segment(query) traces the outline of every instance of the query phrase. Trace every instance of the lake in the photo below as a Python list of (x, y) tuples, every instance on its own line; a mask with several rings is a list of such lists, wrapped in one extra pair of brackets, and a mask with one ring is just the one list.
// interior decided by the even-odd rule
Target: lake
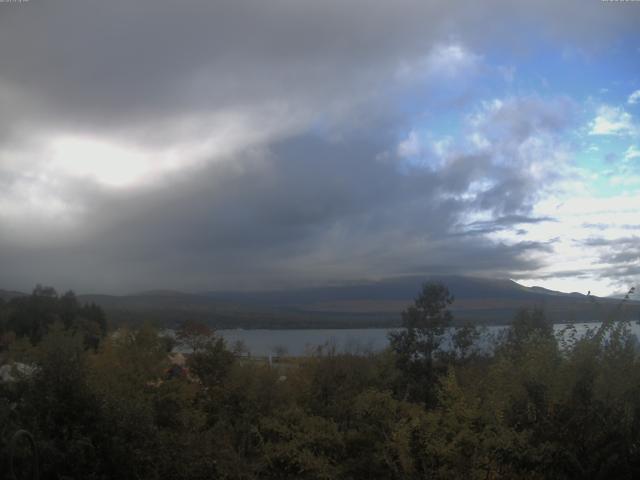
[[(335, 347), (337, 351), (344, 352), (360, 353), (368, 351), (378, 352), (382, 350), (388, 346), (387, 333), (396, 329), (378, 328), (369, 329), (284, 329), (280, 330), (258, 329), (253, 330), (235, 329), (217, 330), (217, 334), (221, 335), (227, 342), (229, 349), (238, 341), (242, 341), (253, 356), (267, 356), (274, 353), (278, 350), (283, 350), (288, 355), (297, 356), (309, 354), (315, 347), (329, 343)], [(484, 328), (483, 339), (480, 344), (488, 345), (492, 337), (498, 335), (506, 326), (489, 326)], [(575, 323), (575, 327), (578, 335), (584, 334), (588, 328), (597, 328), (599, 323), (581, 324)], [(633, 333), (640, 339), (640, 326), (633, 321), (630, 326)], [(568, 324), (557, 324), (553, 326), (558, 333)]]

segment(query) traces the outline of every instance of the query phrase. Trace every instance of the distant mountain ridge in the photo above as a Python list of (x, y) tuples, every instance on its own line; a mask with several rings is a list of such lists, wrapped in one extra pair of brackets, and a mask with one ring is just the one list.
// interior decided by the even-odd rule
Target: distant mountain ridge
[[(94, 294), (78, 296), (81, 302), (98, 304), (104, 309), (112, 322), (134, 324), (143, 321), (151, 321), (167, 326), (173, 326), (186, 318), (207, 322), (218, 328), (309, 328), (374, 327), (399, 325), (402, 311), (413, 301), (425, 281), (436, 281), (446, 285), (455, 298), (451, 309), (457, 321), (468, 321), (485, 324), (502, 324), (510, 322), (517, 310), (523, 307), (542, 307), (553, 322), (601, 320), (605, 310), (614, 308), (621, 300), (595, 297), (575, 292), (566, 293), (539, 287), (525, 287), (512, 280), (459, 276), (405, 276), (353, 285), (303, 288), (266, 291), (221, 291), (190, 293), (168, 290), (154, 290), (121, 296)], [(625, 306), (625, 312), (635, 319), (640, 315), (640, 302), (630, 301)], [(24, 295), (19, 292), (0, 291), (0, 298)]]
[[(509, 323), (519, 308), (541, 307), (553, 321), (560, 322), (575, 320), (595, 321), (602, 315), (601, 307), (614, 305), (618, 300), (589, 296), (576, 292), (568, 293), (551, 290), (541, 287), (527, 287), (508, 279), (497, 279), (463, 276), (406, 276), (350, 286), (307, 288), (267, 292), (206, 292), (202, 294), (216, 300), (224, 300), (256, 306), (285, 306), (319, 314), (349, 313), (355, 315), (395, 315), (396, 320), (400, 318), (400, 312), (406, 308), (418, 294), (421, 286), (426, 281), (440, 282), (447, 286), (455, 299), (451, 309), (458, 320), (485, 323)], [(630, 302), (632, 308), (640, 310), (640, 302)]]
[(19, 297), (27, 295), (27, 294), (20, 292), (16, 291), (4, 290), (0, 289), (0, 299), (4, 300), (6, 301), (16, 297)]
[(349, 286), (318, 287), (270, 291), (236, 292), (204, 292), (200, 294), (216, 300), (239, 301), (254, 304), (277, 305), (307, 305), (311, 303), (357, 300), (402, 301), (409, 303), (416, 297), (423, 283), (427, 281), (439, 282), (446, 285), (456, 300), (485, 299), (491, 298), (505, 300), (543, 300), (551, 297), (582, 298), (586, 300), (588, 296), (578, 293), (566, 293), (538, 287), (526, 287), (512, 280), (459, 276), (412, 276), (395, 278)]

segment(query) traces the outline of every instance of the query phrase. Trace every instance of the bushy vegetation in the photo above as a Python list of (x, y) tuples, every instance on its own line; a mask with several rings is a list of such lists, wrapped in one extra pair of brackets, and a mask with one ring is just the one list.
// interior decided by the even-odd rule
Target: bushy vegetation
[(379, 354), (344, 355), (327, 346), (306, 358), (290, 359), (273, 366), (238, 355), (228, 349), (223, 340), (202, 326), (186, 323), (179, 338), (195, 350), (187, 361), (188, 373), (174, 375), (168, 354), (172, 344), (150, 327), (107, 333), (99, 308), (78, 306), (70, 294), (59, 296), (49, 289), (37, 289), (33, 295), (0, 305), (0, 326), (4, 341), (1, 354), (5, 362), (22, 362), (35, 368), (24, 372), (14, 371), (15, 381), (0, 384), (0, 442), (21, 427), (31, 432), (39, 445), (42, 479), (460, 479), (555, 479), (640, 478), (640, 362), (636, 341), (625, 322), (609, 317), (582, 337), (567, 330), (559, 341), (542, 311), (521, 311), (505, 334), (495, 340), (491, 349), (477, 349), (478, 333), (471, 325), (457, 329), (451, 341), (444, 336), (451, 318), (446, 309), (452, 300), (445, 286), (429, 284), (403, 316), (404, 330), (390, 339), (390, 349)]

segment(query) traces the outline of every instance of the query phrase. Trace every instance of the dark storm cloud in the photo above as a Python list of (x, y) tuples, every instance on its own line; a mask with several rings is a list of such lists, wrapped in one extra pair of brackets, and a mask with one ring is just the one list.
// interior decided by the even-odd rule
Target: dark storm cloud
[[(21, 95), (42, 116), (40, 120), (67, 123), (79, 129), (90, 127), (125, 129), (135, 126), (144, 130), (145, 121), (158, 123), (181, 114), (273, 101), (310, 102), (344, 98), (383, 83), (402, 61), (412, 61), (425, 54), (434, 43), (455, 36), (479, 46), (498, 39), (521, 49), (518, 26), (523, 21), (535, 23), (549, 35), (597, 47), (613, 31), (634, 27), (638, 12), (625, 7), (613, 8), (596, 1), (585, 5), (582, 1), (521, 3), (495, 0), (471, 5), (465, 2), (430, 2), (407, 0), (389, 2), (347, 1), (308, 2), (292, 1), (186, 1), (60, 0), (56, 1), (32, 1), (18, 7), (4, 5), (0, 15), (0, 56), (2, 60), (1, 83), (10, 95)], [(25, 102), (7, 105), (18, 118)]]
[[(537, 22), (548, 36), (598, 49), (601, 39), (635, 25), (636, 14), (627, 9), (604, 8), (600, 2), (524, 3), (493, 1), (479, 5), (401, 0), (393, 2), (205, 1), (32, 1), (15, 6), (0, 4), (0, 184), (5, 192), (19, 192), (27, 211), (0, 217), (0, 284), (24, 289), (38, 281), (65, 287), (119, 291), (155, 287), (199, 289), (241, 287), (254, 288), (344, 281), (407, 273), (465, 273), (507, 275), (540, 267), (537, 254), (550, 251), (550, 244), (526, 241), (509, 245), (490, 240), (485, 234), (541, 220), (531, 217), (531, 208), (543, 185), (526, 170), (536, 158), (521, 147), (540, 137), (552, 147), (557, 134), (570, 125), (572, 105), (564, 99), (517, 98), (483, 112), (475, 127), (492, 145), (474, 152), (452, 151), (441, 168), (407, 165), (397, 154), (398, 126), (409, 123), (392, 103), (400, 88), (439, 88), (436, 81), (424, 82), (425, 75), (454, 75), (429, 65), (434, 47), (451, 41), (483, 47), (499, 39), (519, 49), (519, 18)], [(86, 134), (152, 148), (170, 148), (204, 140), (228, 120), (242, 118), (233, 150), (189, 163), (161, 181), (116, 191), (86, 178), (59, 178), (44, 168), (49, 160), (28, 154), (37, 151), (41, 137), (53, 134)], [(29, 215), (43, 203), (34, 184), (61, 203), (45, 220)], [(463, 51), (460, 68), (474, 68), (482, 56)], [(460, 236), (465, 224), (484, 235)], [(455, 102), (475, 94), (467, 84)], [(490, 185), (478, 191), (469, 188), (476, 183)], [(397, 78), (403, 64), (408, 75)], [(474, 214), (491, 219), (474, 222)]]
[[(389, 143), (382, 136), (351, 138), (336, 142), (310, 135), (275, 143), (267, 153), (249, 154), (232, 162), (215, 162), (173, 184), (171, 189), (157, 188), (144, 192), (119, 193), (82, 191), (81, 195), (90, 206), (84, 231), (64, 244), (25, 250), (16, 246), (3, 262), (7, 272), (20, 272), (27, 277), (54, 275), (68, 283), (90, 271), (99, 271), (102, 288), (125, 289), (143, 288), (148, 281), (158, 286), (188, 288), (215, 287), (262, 288), (304, 283), (309, 284), (408, 273), (454, 273), (506, 275), (513, 270), (534, 269), (540, 265), (530, 254), (549, 251), (549, 245), (531, 241), (505, 245), (481, 238), (460, 238), (456, 232), (461, 216), (479, 208), (477, 199), (455, 196), (464, 191), (457, 176), (447, 175), (444, 170), (414, 169), (409, 174), (398, 168), (398, 163), (375, 157)], [(479, 169), (475, 157), (461, 157), (460, 162), (468, 162), (467, 183), (483, 177), (496, 168), (488, 161)], [(525, 223), (539, 220), (523, 215), (498, 218), (496, 224)], [(508, 168), (518, 175), (515, 167), (504, 167), (503, 176), (509, 178)], [(529, 205), (520, 204), (521, 210), (526, 211)]]

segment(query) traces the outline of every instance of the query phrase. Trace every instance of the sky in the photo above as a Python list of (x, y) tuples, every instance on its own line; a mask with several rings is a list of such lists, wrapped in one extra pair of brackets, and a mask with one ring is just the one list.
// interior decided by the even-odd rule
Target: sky
[(30, 290), (37, 282), (79, 292), (124, 293), (150, 289), (243, 290), (350, 284), (406, 275), (467, 275), (503, 278), (559, 290), (608, 295), (639, 285), (640, 273), (640, 3), (587, 0), (488, 1), (242, 0), (128, 0), (24, 0), (0, 2), (0, 288)]

